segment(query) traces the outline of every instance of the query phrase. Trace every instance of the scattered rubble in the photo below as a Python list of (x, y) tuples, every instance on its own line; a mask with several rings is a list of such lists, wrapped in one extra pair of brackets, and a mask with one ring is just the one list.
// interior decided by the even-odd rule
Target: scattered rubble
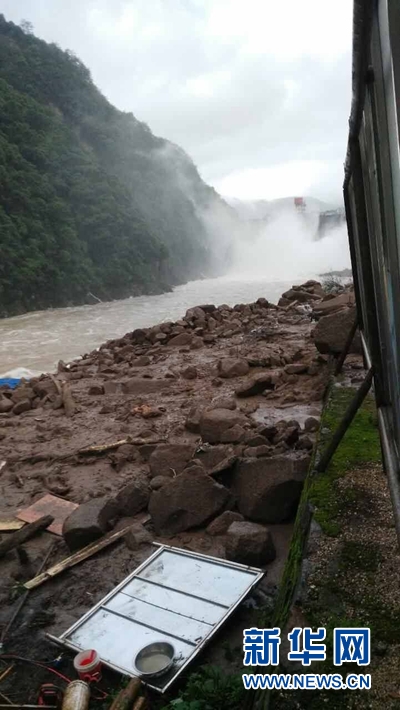
[[(54, 554), (63, 561), (61, 571), (73, 565), (74, 596), (65, 580), (43, 586), (43, 605), (50, 603), (60, 609), (57, 623), (65, 626), (92, 605), (92, 594), (101, 595), (151, 552), (152, 539), (256, 566), (269, 564), (275, 559), (275, 527), (293, 520), (314, 443), (332, 355), (345, 341), (355, 312), (351, 297), (342, 298), (340, 307), (325, 296), (320, 283), (310, 281), (287, 291), (277, 306), (260, 297), (255, 303), (233, 306), (208, 304), (189, 309), (181, 320), (134, 330), (73, 362), (60, 364), (57, 373), (23, 380), (16, 389), (0, 386), (0, 462), (7, 462), (0, 469), (1, 500), (0, 517), (10, 520), (20, 508), (29, 506), (50, 490), (78, 506), (63, 523), (63, 536)], [(11, 551), (1, 560), (0, 598), (7, 613), (17, 560)], [(41, 556), (50, 533), (44, 532), (28, 543), (34, 551), (33, 562)], [(102, 554), (99, 568), (88, 558), (111, 543), (103, 542), (105, 534), (120, 544)], [(76, 557), (67, 558), (69, 550), (82, 552), (86, 564), (76, 567)], [(20, 567), (17, 572), (25, 581), (31, 576)], [(85, 553), (87, 544), (95, 546)]]

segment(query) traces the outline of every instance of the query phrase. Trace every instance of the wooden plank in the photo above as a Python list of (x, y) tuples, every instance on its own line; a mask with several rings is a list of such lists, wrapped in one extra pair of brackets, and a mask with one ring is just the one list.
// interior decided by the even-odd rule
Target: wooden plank
[(17, 512), (17, 518), (27, 523), (35, 522), (36, 520), (45, 515), (52, 515), (54, 519), (53, 523), (49, 526), (48, 531), (62, 537), (62, 530), (65, 519), (79, 506), (77, 504), (60, 497), (52, 494), (46, 494), (28, 507), (22, 509)]
[(118, 540), (127, 533), (131, 526), (130, 525), (117, 532), (108, 535), (93, 543), (56, 564), (41, 574), (35, 577), (24, 584), (25, 589), (31, 589), (41, 585), (48, 580), (56, 576), (65, 570), (70, 568), (89, 558), (101, 550), (104, 549)]
[(26, 524), (24, 521), (15, 519), (2, 519), (0, 522), (0, 533), (14, 532), (19, 530), (23, 528)]
[(26, 525), (20, 530), (9, 536), (0, 543), (0, 558), (4, 556), (9, 551), (22, 544), (34, 536), (34, 535), (48, 527), (54, 520), (53, 516), (47, 515), (32, 523)]

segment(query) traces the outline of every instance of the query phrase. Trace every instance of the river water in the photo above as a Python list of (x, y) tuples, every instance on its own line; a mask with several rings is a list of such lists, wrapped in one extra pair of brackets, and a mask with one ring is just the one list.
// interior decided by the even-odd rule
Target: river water
[(106, 340), (121, 336), (135, 328), (151, 326), (166, 320), (176, 320), (183, 316), (188, 308), (204, 303), (225, 304), (231, 305), (255, 301), (260, 296), (276, 303), (282, 293), (292, 285), (313, 277), (304, 275), (298, 279), (274, 281), (263, 278), (250, 278), (224, 277), (194, 281), (176, 288), (172, 292), (155, 296), (144, 296), (88, 306), (46, 310), (0, 320), (0, 376), (27, 376), (53, 370), (60, 358), (66, 362), (99, 346)]

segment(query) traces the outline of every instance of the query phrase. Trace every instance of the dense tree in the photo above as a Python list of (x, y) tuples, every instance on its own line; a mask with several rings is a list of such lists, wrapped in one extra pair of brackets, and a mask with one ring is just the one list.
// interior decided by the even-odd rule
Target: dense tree
[(93, 85), (89, 71), (73, 53), (37, 39), (26, 20), (19, 27), (0, 16), (0, 316), (52, 306), (84, 303), (89, 291), (104, 299), (162, 291), (177, 283), (211, 273), (215, 250), (212, 231), (202, 216), (217, 206), (234, 223), (232, 212), (216, 193), (202, 181), (193, 163), (180, 148), (153, 135), (147, 126), (130, 114), (117, 111)]

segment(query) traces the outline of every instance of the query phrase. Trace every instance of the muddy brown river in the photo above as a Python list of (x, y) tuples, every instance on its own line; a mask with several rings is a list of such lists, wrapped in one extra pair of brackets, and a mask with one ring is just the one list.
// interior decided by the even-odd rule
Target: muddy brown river
[[(305, 280), (304, 275), (291, 281), (270, 281), (263, 279), (250, 280), (225, 277), (195, 281), (176, 288), (170, 293), (154, 296), (144, 296), (88, 306), (46, 310), (0, 320), (0, 375), (23, 376), (53, 370), (60, 359), (68, 361), (98, 347), (106, 340), (121, 336), (135, 328), (151, 326), (160, 322), (180, 318), (188, 308), (204, 303), (229, 304), (251, 302), (262, 296), (275, 303), (282, 293), (294, 283), (300, 283)], [(305, 278), (314, 278), (311, 274)]]

